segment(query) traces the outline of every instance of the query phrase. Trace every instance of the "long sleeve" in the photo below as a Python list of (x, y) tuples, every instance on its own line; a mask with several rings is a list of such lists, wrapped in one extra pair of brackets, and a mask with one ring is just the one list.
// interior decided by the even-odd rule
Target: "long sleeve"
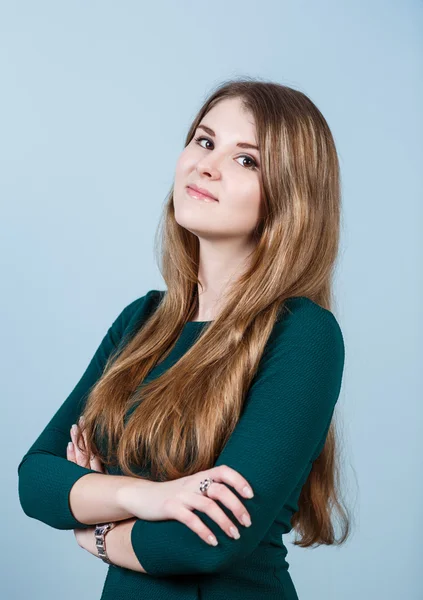
[(103, 372), (107, 359), (118, 346), (134, 314), (141, 315), (147, 308), (148, 301), (155, 290), (151, 290), (144, 296), (135, 300), (125, 307), (109, 328), (82, 376), (72, 391), (23, 457), (18, 466), (18, 489), (20, 504), (26, 515), (58, 529), (67, 530), (77, 528), (87, 528), (92, 526), (79, 522), (70, 511), (69, 496), (71, 488), (78, 479), (86, 474), (97, 471), (80, 466), (66, 458), (66, 447), (70, 439), (70, 428), (78, 419), (83, 410), (88, 394)]
[(340, 390), (344, 365), (344, 344), (341, 330), (334, 314), (307, 300), (299, 303), (296, 309), (275, 325), (253, 381), (248, 391), (241, 418), (214, 465), (229, 465), (244, 476), (253, 488), (254, 497), (248, 500), (231, 488), (250, 513), (252, 522), (250, 527), (244, 528), (229, 509), (217, 500), (218, 505), (239, 528), (241, 536), (239, 540), (231, 539), (207, 514), (196, 509), (192, 510), (214, 533), (220, 543), (215, 547), (207, 545), (200, 537), (184, 524), (176, 520), (152, 521), (137, 519), (131, 532), (131, 542), (135, 553), (148, 574), (159, 577), (183, 574), (220, 572), (252, 553), (263, 538), (303, 475), (308, 472), (323, 446)]

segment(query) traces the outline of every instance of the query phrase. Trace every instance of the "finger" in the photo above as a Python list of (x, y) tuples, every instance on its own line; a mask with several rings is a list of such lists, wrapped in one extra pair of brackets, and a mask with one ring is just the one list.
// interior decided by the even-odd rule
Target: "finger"
[[(101, 472), (99, 473), (104, 473), (104, 471), (102, 463), (100, 459), (95, 455), (90, 455), (89, 460), (89, 468)], [(88, 455), (88, 451), (87, 449), (88, 447), (86, 430), (84, 428), (82, 431), (82, 436), (83, 438), (85, 451), (86, 455)], [(83, 419), (81, 416), (80, 422), (84, 423), (83, 422)]]
[(207, 470), (207, 477), (211, 477), (215, 481), (228, 484), (230, 485), (239, 492), (239, 494), (247, 498), (251, 498), (254, 496), (253, 491), (247, 480), (238, 472), (234, 469), (226, 465), (220, 465)]
[(66, 451), (67, 455), (67, 459), (73, 462), (76, 462), (76, 458), (75, 456), (73, 442), (69, 442), (67, 446), (67, 450)]
[[(244, 505), (232, 491), (224, 484), (213, 481), (207, 490), (207, 497), (211, 498), (214, 500), (218, 500), (224, 505), (231, 510), (231, 511), (237, 519), (243, 526), (248, 527), (251, 525), (251, 519), (248, 511)], [(214, 506), (218, 506), (216, 502)]]
[(219, 505), (211, 498), (203, 495), (193, 494), (190, 500), (190, 506), (208, 515), (212, 520), (216, 522), (227, 535), (235, 539), (239, 539), (240, 535), (239, 531), (235, 524), (231, 521)]
[(174, 519), (179, 521), (184, 524), (189, 528), (208, 544), (215, 546), (219, 543), (218, 542), (212, 531), (206, 526), (200, 518), (188, 509), (180, 505), (178, 509), (175, 513), (173, 517)]
[(100, 459), (96, 456), (92, 459), (90, 459), (90, 463), (91, 467), (90, 468), (99, 472), (104, 473), (104, 470), (103, 465)]
[(74, 424), (71, 429), (71, 438), (74, 445), (74, 450), (77, 464), (84, 467), (89, 468), (89, 460), (86, 455), (82, 434), (79, 438), (79, 447), (76, 440), (78, 429), (78, 425)]

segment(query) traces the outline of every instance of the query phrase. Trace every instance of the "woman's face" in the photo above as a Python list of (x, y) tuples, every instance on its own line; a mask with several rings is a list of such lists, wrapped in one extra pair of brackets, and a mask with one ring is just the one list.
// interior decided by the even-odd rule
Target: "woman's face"
[[(239, 146), (245, 144), (257, 145), (255, 134), (255, 127), (252, 116), (242, 110), (240, 100), (236, 98), (222, 100), (210, 110), (201, 121), (191, 141), (180, 154), (176, 167), (174, 186), (174, 205), (176, 222), (201, 238), (212, 240), (225, 240), (237, 238), (241, 241), (249, 241), (249, 237), (259, 220), (261, 200), (260, 173), (260, 155), (258, 149)], [(214, 202), (207, 202), (191, 195), (187, 188), (190, 184), (205, 189), (218, 199)]]

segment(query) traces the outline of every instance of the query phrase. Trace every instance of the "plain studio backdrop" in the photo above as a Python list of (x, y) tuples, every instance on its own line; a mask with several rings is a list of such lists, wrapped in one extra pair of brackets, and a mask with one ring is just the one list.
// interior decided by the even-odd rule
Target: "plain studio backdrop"
[(91, 600), (100, 596), (108, 566), (78, 546), (72, 531), (58, 531), (24, 515), (17, 498), (17, 464), (76, 383), (110, 323), (125, 305), (153, 288), (165, 289), (153, 253), (154, 233), (190, 121), (211, 89), (227, 78), (247, 76), (268, 79), (302, 90), (318, 105), (332, 129), (340, 159), (343, 194), (343, 217), (340, 254), (335, 285), (336, 313), (345, 337), (346, 359), (339, 411), (342, 425), (344, 489), (354, 517), (352, 538), (342, 547), (294, 548), (291, 536), (285, 536), (291, 573), (301, 600), (418, 599), (423, 597), (421, 571), (422, 487), (422, 176), (422, 54), (423, 8), (422, 1), (254, 1), (59, 2), (0, 2), (1, 122), (0, 137), (2, 376), (2, 542), (0, 552), (0, 596), (6, 600), (38, 599)]

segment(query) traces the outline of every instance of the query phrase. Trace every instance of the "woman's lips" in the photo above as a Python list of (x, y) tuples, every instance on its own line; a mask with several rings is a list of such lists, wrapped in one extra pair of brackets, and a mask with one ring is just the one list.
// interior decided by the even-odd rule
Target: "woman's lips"
[(191, 197), (208, 202), (219, 202), (215, 199), (211, 198), (211, 197), (196, 190), (195, 190), (189, 186), (186, 187), (187, 192)]

